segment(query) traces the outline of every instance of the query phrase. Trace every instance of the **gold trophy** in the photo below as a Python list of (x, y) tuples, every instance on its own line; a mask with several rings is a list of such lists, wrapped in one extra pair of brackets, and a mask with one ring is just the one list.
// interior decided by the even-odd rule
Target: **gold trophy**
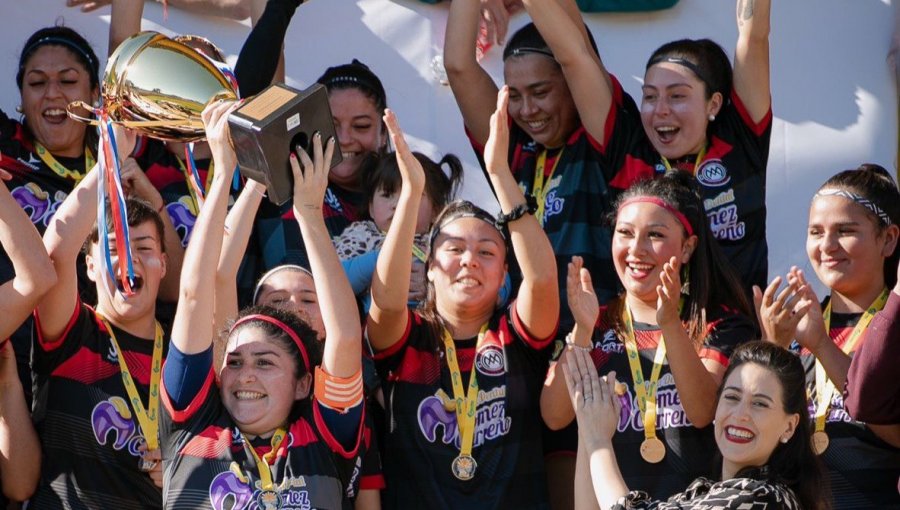
[[(239, 97), (236, 84), (223, 72), (214, 60), (191, 46), (215, 46), (197, 36), (181, 36), (173, 39), (156, 32), (145, 31), (126, 39), (108, 59), (101, 87), (104, 109), (112, 122), (137, 131), (146, 136), (166, 141), (189, 142), (205, 139), (201, 114), (207, 104), (218, 99), (235, 100)], [(266, 184), (270, 200), (279, 206), (292, 197), (292, 175), (288, 161), (289, 154), (298, 145), (306, 150), (314, 132), (321, 133), (323, 142), (336, 135), (325, 89), (317, 84), (302, 92), (282, 84), (275, 84), (248, 100), (229, 116), (232, 142), (237, 154), (241, 172), (244, 176)], [(77, 110), (96, 111), (80, 100), (69, 104), (67, 109), (70, 117), (95, 125), (98, 121), (78, 115)], [(341, 162), (341, 153), (336, 149), (331, 163), (332, 167)]]
[[(128, 38), (116, 49), (107, 62), (101, 89), (104, 107), (112, 121), (150, 137), (168, 141), (189, 142), (205, 138), (201, 114), (208, 103), (217, 99), (237, 100), (237, 89), (212, 60), (179, 41), (156, 32), (145, 31)], [(96, 122), (73, 113), (73, 108), (82, 107), (91, 112), (92, 108), (79, 101), (69, 104), (68, 113), (72, 117), (92, 124)]]

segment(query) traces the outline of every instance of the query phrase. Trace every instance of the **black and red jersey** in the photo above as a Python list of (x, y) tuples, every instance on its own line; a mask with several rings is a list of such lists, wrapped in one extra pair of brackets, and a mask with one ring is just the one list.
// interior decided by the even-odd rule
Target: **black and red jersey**
[[(626, 394), (617, 397), (621, 404), (620, 419), (613, 440), (613, 446), (623, 478), (630, 489), (647, 492), (654, 499), (666, 499), (673, 494), (680, 492), (698, 476), (718, 476), (712, 472), (714, 453), (717, 449), (714, 439), (712, 425), (699, 429), (692, 425), (681, 403), (672, 372), (667, 359), (661, 368), (656, 399), (657, 404), (656, 435), (666, 446), (666, 454), (661, 462), (654, 464), (646, 462), (640, 455), (640, 445), (645, 440), (644, 425), (624, 344), (621, 338), (611, 326), (610, 308), (601, 307), (599, 321), (594, 331), (592, 356), (600, 376), (614, 370), (618, 380), (626, 386)], [(726, 367), (733, 349), (742, 343), (756, 338), (755, 323), (747, 317), (720, 307), (709, 310), (707, 333), (698, 354), (701, 359), (712, 360)], [(658, 326), (634, 322), (634, 333), (640, 359), (643, 378), (649, 380), (657, 347), (662, 333)]]
[[(70, 172), (63, 175), (55, 172), (37, 155), (35, 146), (24, 125), (6, 116), (4, 112), (0, 111), (0, 168), (11, 174), (13, 179), (4, 182), (13, 197), (35, 226), (38, 232), (43, 235), (57, 209), (87, 171), (84, 156), (77, 158), (54, 158)], [(26, 395), (30, 399), (32, 387), (29, 373), (30, 369), (31, 333), (34, 320), (30, 318), (11, 335), (17, 358), (18, 369)], [(93, 283), (87, 278), (83, 255), (78, 256), (78, 273), (79, 293), (85, 302), (94, 302), (95, 292)], [(12, 264), (5, 251), (0, 247), (0, 285), (16, 276)]]
[[(836, 510), (855, 508), (900, 508), (900, 495), (897, 484), (900, 477), (900, 449), (890, 446), (875, 435), (864, 423), (854, 420), (846, 410), (842, 392), (837, 390), (832, 398), (826, 417), (825, 430), (829, 438), (829, 445), (820, 457), (827, 470), (832, 496), (832, 507)], [(830, 336), (837, 346), (842, 349), (862, 315), (857, 313), (832, 313), (830, 321)], [(818, 400), (815, 371), (816, 359), (810, 352), (795, 345), (793, 350), (798, 351), (806, 372), (806, 378), (809, 401), (810, 419), (813, 424)], [(865, 331), (850, 356), (865, 342)]]
[(497, 311), (490, 320), (483, 344), (476, 350), (477, 339), (455, 342), (465, 388), (471, 374), (477, 373), (479, 386), (472, 456), (478, 464), (474, 479), (460, 482), (451, 472), (451, 464), (460, 452), (460, 435), (455, 411), (448, 411), (447, 403), (454, 398), (450, 373), (443, 355), (443, 344), (419, 315), (410, 312), (408, 328), (402, 339), (389, 349), (375, 355), (376, 365), (384, 381), (389, 428), (385, 448), (384, 468), (387, 485), (383, 500), (387, 509), (425, 508), (436, 510), (459, 508), (504, 509), (548, 509), (542, 449), (539, 398), (550, 352), (551, 339), (537, 339), (528, 334), (519, 320), (513, 303), (508, 308)]
[[(607, 217), (617, 196), (634, 181), (615, 176), (617, 168), (607, 163), (601, 152), (601, 143), (594, 139), (580, 123), (568, 137), (562, 150), (549, 150), (536, 142), (514, 122), (510, 121), (510, 139), (508, 157), (511, 172), (525, 195), (535, 194), (535, 176), (541, 154), (547, 152), (543, 167), (545, 187), (542, 227), (549, 239), (556, 257), (561, 302), (560, 311), (560, 331), (570, 331), (574, 323), (567, 305), (566, 287), (567, 267), (573, 256), (582, 256), (585, 268), (591, 272), (596, 294), (602, 304), (619, 294), (618, 278), (611, 257), (611, 231)], [(620, 93), (615, 96), (610, 112), (611, 117), (626, 115), (639, 119), (637, 108), (631, 97)], [(484, 171), (483, 153), (485, 148), (469, 136), (470, 141)], [(511, 273), (517, 285), (520, 278), (517, 267), (511, 263)]]
[(33, 369), (35, 382), (34, 422), (40, 437), (43, 454), (40, 482), (28, 508), (43, 509), (121, 508), (132, 509), (162, 508), (161, 492), (139, 468), (139, 448), (145, 444), (143, 432), (128, 402), (129, 398), (121, 378), (118, 357), (124, 356), (143, 403), (148, 401), (153, 339), (138, 338), (113, 326), (121, 352), (114, 347), (106, 327), (91, 308), (79, 302), (61, 338), (54, 342), (45, 342), (38, 333), (34, 347)]
[[(695, 173), (712, 233), (741, 278), (744, 287), (748, 292), (752, 285), (767, 286), (766, 198), (766, 172), (773, 119), (771, 109), (758, 123), (753, 121), (737, 93), (732, 91), (730, 100), (725, 103), (709, 129), (709, 145), (703, 160), (695, 170), (696, 155), (690, 155), (676, 162), (670, 162), (674, 168)], [(663, 174), (666, 169), (661, 157), (646, 135), (639, 115), (634, 115), (622, 106), (618, 106), (619, 110), (615, 115), (602, 147), (603, 163), (616, 169), (616, 178), (610, 182), (612, 186), (626, 187), (637, 180)], [(614, 79), (614, 98), (624, 94), (618, 81)], [(628, 101), (617, 101), (615, 105), (627, 105)]]
[(253, 446), (260, 457), (272, 449), (267, 440), (253, 440), (248, 444), (221, 402), (218, 387), (211, 369), (202, 388), (187, 407), (180, 411), (174, 409), (164, 389), (162, 393), (162, 421), (161, 428), (163, 455), (166, 460), (165, 477), (165, 508), (169, 510), (209, 508), (215, 510), (262, 510), (268, 508), (297, 509), (351, 509), (362, 474), (362, 457), (370, 438), (370, 429), (360, 426), (354, 449), (348, 451), (333, 437), (315, 402), (305, 406), (301, 416), (289, 425), (287, 438), (279, 448), (271, 467), (275, 490), (263, 490), (259, 485), (259, 474), (248, 448)]

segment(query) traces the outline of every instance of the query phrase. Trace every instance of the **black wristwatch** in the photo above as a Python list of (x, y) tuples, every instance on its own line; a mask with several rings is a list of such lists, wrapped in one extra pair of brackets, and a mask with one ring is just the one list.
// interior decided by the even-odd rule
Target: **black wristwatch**
[(537, 202), (533, 195), (525, 195), (525, 203), (520, 204), (515, 207), (507, 214), (499, 213), (497, 221), (498, 225), (504, 226), (513, 221), (515, 221), (521, 218), (526, 214), (533, 214), (537, 209)]

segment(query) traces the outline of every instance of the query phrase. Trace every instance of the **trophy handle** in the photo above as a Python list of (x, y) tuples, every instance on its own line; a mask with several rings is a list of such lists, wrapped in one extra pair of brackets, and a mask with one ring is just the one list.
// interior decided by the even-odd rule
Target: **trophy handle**
[[(187, 119), (180, 120), (160, 120), (154, 121), (150, 120), (142, 121), (113, 121), (114, 123), (125, 127), (131, 129), (143, 127), (183, 127), (204, 129), (202, 121)], [(73, 101), (67, 105), (66, 110), (69, 117), (75, 120), (94, 126), (100, 125), (97, 120), (82, 116), (74, 112), (72, 108), (82, 108), (88, 111), (95, 111), (95, 108), (82, 101)]]
[(72, 108), (76, 108), (80, 107), (88, 111), (94, 111), (94, 108), (83, 101), (72, 101), (67, 105), (66, 110), (69, 117), (73, 119), (94, 126), (100, 125), (96, 119), (92, 119), (85, 117), (73, 112)]

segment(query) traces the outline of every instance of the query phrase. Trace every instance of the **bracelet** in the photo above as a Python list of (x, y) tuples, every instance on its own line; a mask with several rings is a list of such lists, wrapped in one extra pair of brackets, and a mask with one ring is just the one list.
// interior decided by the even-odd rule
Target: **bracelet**
[(505, 214), (502, 213), (498, 215), (497, 224), (502, 227), (513, 221), (515, 221), (521, 218), (526, 214), (533, 214), (537, 209), (537, 202), (533, 195), (526, 195), (526, 199), (525, 203), (520, 204), (514, 207), (509, 213)]
[(569, 332), (565, 338), (565, 342), (566, 346), (575, 349), (585, 352), (590, 352), (594, 349), (589, 346), (583, 346), (575, 344), (574, 332)]

